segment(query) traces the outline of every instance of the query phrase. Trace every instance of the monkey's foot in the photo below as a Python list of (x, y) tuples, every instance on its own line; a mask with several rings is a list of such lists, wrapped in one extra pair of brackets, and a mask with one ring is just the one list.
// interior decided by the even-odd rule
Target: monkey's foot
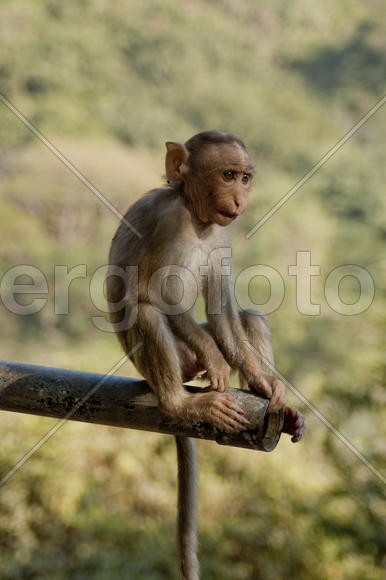
[(212, 424), (224, 431), (231, 432), (238, 432), (248, 428), (249, 422), (245, 417), (245, 412), (236, 404), (233, 396), (215, 391), (211, 391), (204, 394), (196, 395), (192, 395), (189, 404), (191, 412), (195, 415), (193, 419), (198, 419)]
[(291, 441), (295, 443), (296, 442), (300, 441), (303, 437), (306, 429), (304, 416), (295, 408), (285, 407), (284, 410), (284, 417), (283, 432), (292, 435)]

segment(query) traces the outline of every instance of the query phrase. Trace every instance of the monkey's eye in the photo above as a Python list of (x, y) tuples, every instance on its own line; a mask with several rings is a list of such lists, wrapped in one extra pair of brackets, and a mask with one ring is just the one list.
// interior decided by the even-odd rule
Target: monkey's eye
[(232, 181), (235, 177), (235, 171), (231, 170), (227, 170), (223, 172), (223, 176), (226, 181)]
[(251, 175), (247, 173), (243, 173), (242, 178), (242, 182), (244, 183), (248, 183), (250, 181), (251, 177)]

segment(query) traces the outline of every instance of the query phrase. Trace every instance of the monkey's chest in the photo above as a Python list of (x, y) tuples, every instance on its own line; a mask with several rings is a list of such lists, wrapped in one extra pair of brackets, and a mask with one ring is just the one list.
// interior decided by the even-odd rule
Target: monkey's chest
[(181, 258), (183, 258), (180, 265), (184, 268), (186, 268), (195, 279), (199, 289), (202, 289), (203, 282), (202, 278), (208, 267), (208, 263), (210, 259), (210, 248), (203, 244), (186, 244), (184, 254)]
[(204, 244), (195, 244), (186, 249), (184, 259), (181, 265), (189, 271), (189, 274), (195, 278), (198, 289), (201, 291), (209, 280), (230, 274), (230, 269), (231, 249), (228, 247), (215, 247)]

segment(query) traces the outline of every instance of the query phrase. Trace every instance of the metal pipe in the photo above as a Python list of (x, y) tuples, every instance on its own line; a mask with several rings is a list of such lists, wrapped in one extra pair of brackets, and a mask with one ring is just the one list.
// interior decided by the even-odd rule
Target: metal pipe
[[(235, 397), (237, 403), (244, 411), (251, 426), (247, 430), (234, 434), (225, 433), (212, 425), (201, 422), (188, 423), (167, 417), (160, 412), (157, 399), (145, 381), (122, 377), (0, 361), (0, 409), (3, 410), (128, 428), (213, 440), (220, 444), (272, 452), (278, 443), (283, 426), (283, 411), (266, 414), (269, 400), (250, 391), (230, 388), (228, 392)], [(200, 393), (201, 388), (185, 386), (188, 391)]]

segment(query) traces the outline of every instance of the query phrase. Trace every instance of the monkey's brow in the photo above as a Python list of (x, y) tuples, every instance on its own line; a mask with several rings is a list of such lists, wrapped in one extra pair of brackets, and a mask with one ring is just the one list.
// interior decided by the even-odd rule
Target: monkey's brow
[(213, 173), (223, 171), (230, 170), (234, 171), (238, 173), (252, 173), (253, 175), (254, 170), (254, 166), (251, 164), (244, 166), (235, 165), (231, 163), (227, 164), (222, 164), (215, 167), (206, 172), (208, 176), (209, 175)]

